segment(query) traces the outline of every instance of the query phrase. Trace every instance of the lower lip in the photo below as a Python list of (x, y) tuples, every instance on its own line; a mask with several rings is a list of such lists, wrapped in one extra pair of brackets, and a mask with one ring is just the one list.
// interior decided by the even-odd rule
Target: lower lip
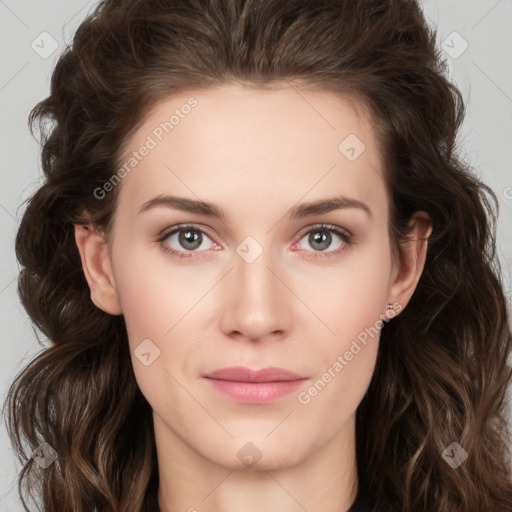
[(229, 396), (238, 401), (246, 403), (266, 403), (271, 402), (291, 393), (299, 388), (304, 383), (305, 379), (286, 381), (251, 383), (247, 382), (231, 381), (208, 378), (206, 380), (218, 391)]

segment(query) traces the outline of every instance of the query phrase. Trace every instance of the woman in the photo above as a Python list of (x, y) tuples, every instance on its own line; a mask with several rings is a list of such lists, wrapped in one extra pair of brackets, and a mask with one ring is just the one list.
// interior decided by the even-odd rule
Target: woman
[(465, 112), (459, 91), (445, 78), (443, 65), (418, 5), (412, 1), (354, 1), (104, 0), (82, 24), (55, 68), (49, 97), (35, 107), (29, 119), (45, 133), (42, 160), (47, 180), (29, 201), (16, 240), (21, 301), (34, 322), (52, 342), (15, 380), (5, 401), (11, 439), (23, 463), (19, 491), (31, 491), (47, 511), (312, 511), (506, 512), (512, 509), (507, 428), (503, 401), (511, 373), (507, 363), (511, 341), (504, 295), (495, 254), (493, 194), (457, 157), (454, 142)]

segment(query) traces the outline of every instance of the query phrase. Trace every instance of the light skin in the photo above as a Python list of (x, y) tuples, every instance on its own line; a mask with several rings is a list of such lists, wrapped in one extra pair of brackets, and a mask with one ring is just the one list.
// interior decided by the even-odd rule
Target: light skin
[[(136, 380), (152, 408), (160, 474), (159, 503), (162, 512), (223, 512), (272, 510), (334, 512), (346, 512), (355, 499), (357, 484), (355, 449), (355, 413), (372, 379), (380, 336), (371, 339), (306, 405), (299, 402), (298, 393), (309, 389), (345, 353), (360, 333), (377, 323), (389, 303), (405, 308), (423, 271), (431, 225), (427, 215), (419, 211), (412, 219), (412, 241), (400, 245), (401, 260), (393, 259), (388, 231), (388, 201), (383, 174), (383, 163), (371, 116), (360, 102), (325, 92), (300, 90), (285, 83), (268, 91), (231, 83), (173, 96), (153, 108), (132, 138), (125, 156), (141, 147), (155, 128), (193, 95), (199, 103), (120, 183), (119, 197), (112, 237), (105, 241), (99, 232), (76, 225), (75, 234), (93, 303), (112, 315), (124, 314)], [(307, 377), (299, 390), (264, 405), (241, 403), (215, 390), (202, 377), (203, 373), (230, 366), (243, 366), (256, 369), (277, 365)], [(160, 205), (138, 213), (144, 204), (162, 194), (214, 203), (224, 211), (225, 219), (187, 212)], [(300, 204), (336, 197), (341, 196), (365, 204), (370, 212), (356, 205), (292, 219), (288, 213)], [(180, 223), (191, 224), (200, 240), (195, 244), (177, 233), (159, 243), (157, 234)], [(364, 143), (366, 149), (352, 162), (338, 146), (351, 133)], [(133, 351), (147, 338), (161, 353), (150, 365), (143, 365)], [(248, 442), (255, 446), (262, 457), (249, 468), (237, 454)], [(252, 255), (258, 246), (263, 252), (250, 263), (236, 252), (248, 235), (256, 241), (245, 247)], [(350, 233), (350, 244), (333, 231), (316, 227), (324, 223)], [(164, 251), (166, 247), (192, 257), (182, 260)], [(324, 244), (314, 240), (315, 232), (328, 238)]]

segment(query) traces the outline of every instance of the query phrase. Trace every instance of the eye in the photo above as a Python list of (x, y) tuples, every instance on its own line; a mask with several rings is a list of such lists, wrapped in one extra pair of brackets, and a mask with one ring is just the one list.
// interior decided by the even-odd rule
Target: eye
[[(307, 231), (305, 234), (300, 240), (306, 239), (307, 244), (313, 248), (313, 252), (318, 253), (313, 256), (313, 258), (319, 258), (335, 256), (346, 250), (351, 243), (352, 239), (350, 234), (344, 230), (335, 226), (322, 224)], [(339, 239), (340, 241), (333, 251), (324, 251), (333, 244), (333, 235), (334, 233), (334, 240)], [(298, 243), (293, 246), (293, 250), (298, 247), (303, 248), (299, 241)], [(322, 253), (327, 252), (327, 254)]]
[[(195, 257), (193, 252), (201, 252), (205, 249), (212, 248), (218, 250), (220, 247), (212, 241), (205, 231), (192, 225), (179, 225), (162, 235), (158, 240), (165, 252), (169, 253), (178, 258), (188, 258)], [(208, 247), (207, 239), (214, 245)], [(198, 250), (202, 248), (203, 250)]]
[[(210, 239), (210, 237), (206, 231), (194, 225), (181, 224), (174, 227), (160, 236), (157, 241), (165, 252), (170, 254), (174, 257), (180, 259), (194, 258), (199, 257), (193, 253), (202, 252), (207, 249), (218, 250), (222, 248)], [(323, 224), (310, 229), (299, 239), (301, 240), (292, 246), (292, 250), (296, 250), (297, 248), (304, 249), (300, 242), (307, 237), (307, 242), (313, 250), (308, 252), (316, 253), (311, 257), (316, 258), (331, 257), (339, 254), (350, 246), (352, 242), (352, 235), (339, 227)], [(333, 243), (333, 233), (334, 235), (334, 240), (340, 240), (334, 250), (328, 251), (324, 251)], [(206, 241), (210, 240), (210, 244)]]

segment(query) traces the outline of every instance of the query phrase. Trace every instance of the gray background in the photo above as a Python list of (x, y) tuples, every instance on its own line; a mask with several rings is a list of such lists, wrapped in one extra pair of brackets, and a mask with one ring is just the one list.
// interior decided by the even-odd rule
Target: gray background
[[(21, 211), (19, 206), (38, 186), (41, 174), (38, 143), (30, 136), (27, 126), (27, 117), (31, 108), (48, 94), (51, 72), (64, 45), (71, 42), (72, 36), (81, 21), (96, 4), (97, 0), (86, 2), (82, 0), (0, 0), (0, 100), (1, 114), (0, 129), (1, 169), (0, 204), (0, 328), (1, 332), (0, 383), (0, 398), (2, 402), (8, 387), (15, 375), (40, 349), (29, 321), (17, 297), (16, 278), (19, 270), (13, 248), (15, 234)], [(511, 303), (512, 237), (510, 226), (512, 222), (512, 85), (512, 0), (423, 0), (422, 5), (429, 20), (438, 27), (439, 45), (445, 50), (450, 66), (450, 77), (460, 88), (467, 102), (467, 116), (460, 138), (462, 153), (476, 168), (480, 177), (493, 188), (500, 200), (500, 216), (498, 230), (499, 255), (502, 265), (507, 297)], [(23, 510), (17, 497), (16, 480), (18, 468), (2, 422), (0, 428), (0, 512), (19, 512)]]

